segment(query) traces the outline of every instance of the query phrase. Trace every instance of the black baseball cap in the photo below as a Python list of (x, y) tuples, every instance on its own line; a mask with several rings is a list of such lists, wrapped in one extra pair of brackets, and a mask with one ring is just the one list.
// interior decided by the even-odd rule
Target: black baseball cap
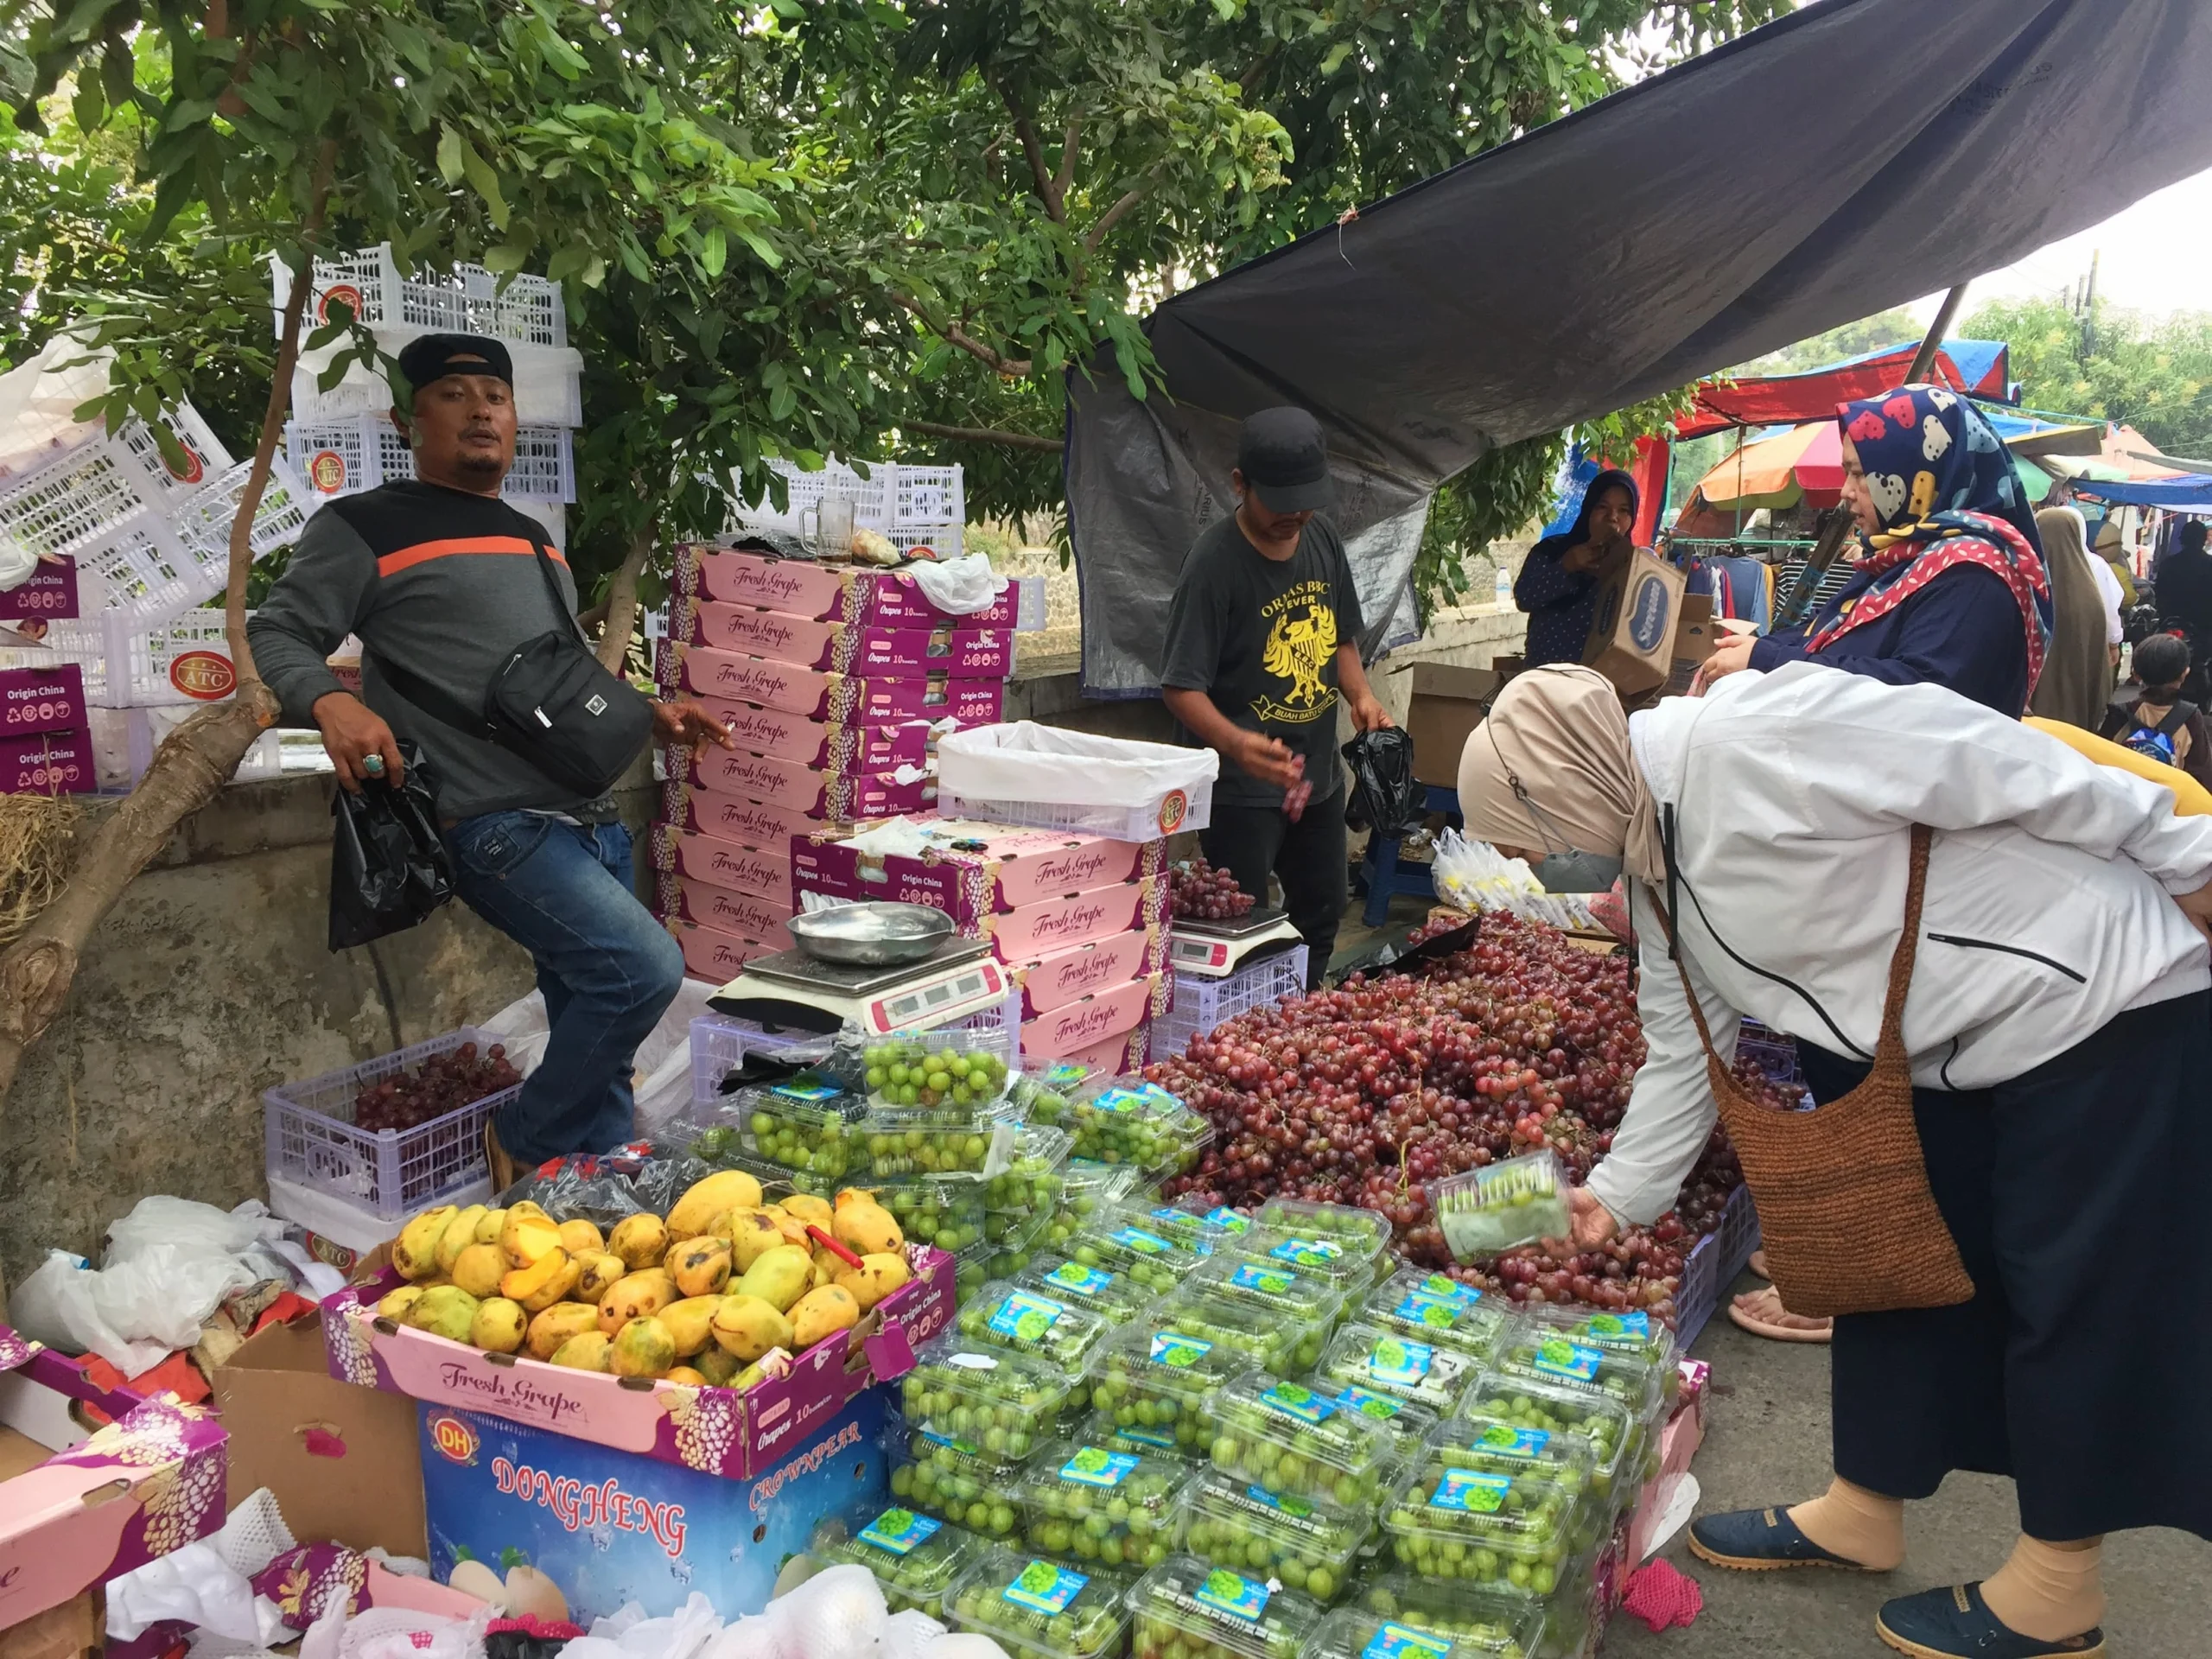
[(433, 334), (419, 337), (403, 346), (397, 355), (398, 366), (412, 394), (439, 379), (454, 375), (488, 375), (513, 385), (512, 359), (506, 345), (497, 339), (460, 334)]
[(1329, 474), (1325, 441), (1318, 420), (1303, 409), (1287, 406), (1259, 410), (1244, 420), (1241, 429), (1236, 465), (1247, 485), (1268, 511), (1286, 513), (1318, 510), (1332, 504), (1334, 493)]

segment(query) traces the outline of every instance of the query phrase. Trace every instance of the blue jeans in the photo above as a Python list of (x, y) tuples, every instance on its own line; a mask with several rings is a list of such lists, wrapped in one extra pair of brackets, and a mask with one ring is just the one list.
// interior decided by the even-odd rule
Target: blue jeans
[(633, 1105), (631, 1081), (636, 1050), (674, 999), (684, 972), (680, 948), (633, 894), (631, 837), (622, 824), (575, 825), (528, 811), (507, 810), (460, 820), (446, 830), (460, 896), (483, 918), (531, 952), (546, 1006), (550, 1035), (543, 1060), (493, 1121), (500, 1144), (517, 1162), (532, 1165), (573, 1152), (605, 1152), (631, 1138)]

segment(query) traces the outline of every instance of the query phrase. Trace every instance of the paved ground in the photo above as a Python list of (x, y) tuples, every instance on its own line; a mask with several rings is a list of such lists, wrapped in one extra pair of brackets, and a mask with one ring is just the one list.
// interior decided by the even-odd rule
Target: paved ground
[[(2018, 1529), (2009, 1482), (1964, 1475), (1953, 1477), (1935, 1499), (1910, 1507), (1908, 1564), (1881, 1580), (1823, 1572), (1760, 1575), (1732, 1574), (1694, 1560), (1679, 1537), (1662, 1554), (1705, 1590), (1706, 1609), (1694, 1626), (1655, 1637), (1631, 1618), (1618, 1620), (1605, 1643), (1609, 1659), (1877, 1659), (1889, 1652), (1872, 1630), (1875, 1611), (1891, 1596), (1981, 1577), (2000, 1565)], [(1693, 1351), (1713, 1364), (1715, 1389), (1705, 1443), (1693, 1467), (1703, 1490), (1700, 1512), (1798, 1500), (1823, 1488), (1829, 1476), (1827, 1350), (1752, 1339), (1719, 1316)], [(2212, 1545), (2184, 1535), (2158, 1530), (2120, 1535), (2107, 1544), (2107, 1637), (2111, 1659), (2212, 1659)]]

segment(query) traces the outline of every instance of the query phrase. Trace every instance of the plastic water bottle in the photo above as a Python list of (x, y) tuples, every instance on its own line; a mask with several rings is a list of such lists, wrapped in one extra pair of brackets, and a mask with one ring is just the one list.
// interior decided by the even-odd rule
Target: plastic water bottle
[(1510, 611), (1514, 607), (1513, 581), (1511, 575), (1502, 563), (1496, 566), (1494, 595), (1496, 607), (1501, 611)]

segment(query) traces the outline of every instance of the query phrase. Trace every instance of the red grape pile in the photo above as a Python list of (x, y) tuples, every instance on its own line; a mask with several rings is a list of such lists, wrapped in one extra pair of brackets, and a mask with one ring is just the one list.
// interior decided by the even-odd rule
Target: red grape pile
[(467, 1042), (449, 1052), (427, 1058), (415, 1073), (402, 1071), (362, 1088), (354, 1097), (353, 1126), (371, 1133), (412, 1128), (520, 1082), (522, 1077), (508, 1059), (503, 1044), (492, 1044), (480, 1056), (474, 1042)]
[[(1685, 1187), (1680, 1209), (1652, 1227), (1631, 1227), (1604, 1249), (1556, 1262), (1534, 1248), (1510, 1252), (1479, 1269), (1453, 1264), (1425, 1198), (1425, 1182), (1535, 1149), (1550, 1148), (1578, 1185), (1610, 1146), (1644, 1051), (1629, 960), (1576, 949), (1557, 930), (1489, 914), (1472, 948), (1405, 972), (1352, 976), (1339, 986), (1244, 1013), (1145, 1072), (1179, 1095), (1213, 1122), (1217, 1135), (1197, 1168), (1166, 1186), (1236, 1206), (1281, 1195), (1363, 1205), (1390, 1218), (1400, 1249), (1413, 1261), (1522, 1300), (1577, 1300), (1604, 1307), (1642, 1307), (1671, 1317), (1684, 1260), (1698, 1237), (1713, 1230), (1740, 1174), (1719, 1131)], [(1783, 1095), (1745, 1065), (1738, 1075)], [(1423, 930), (1417, 938), (1448, 929), (1448, 920)]]
[(1171, 905), (1173, 919), (1225, 920), (1243, 917), (1255, 907), (1255, 896), (1243, 892), (1229, 870), (1211, 868), (1202, 855), (1174, 865)]

